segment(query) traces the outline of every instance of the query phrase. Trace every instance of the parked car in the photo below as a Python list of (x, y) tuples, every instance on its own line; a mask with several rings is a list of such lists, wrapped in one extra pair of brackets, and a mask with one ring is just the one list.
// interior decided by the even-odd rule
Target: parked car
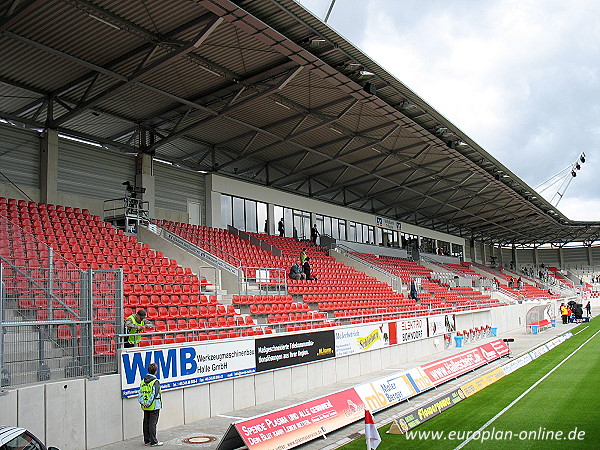
[(0, 426), (0, 450), (59, 450), (55, 447), (47, 447), (36, 437), (30, 432), (23, 428), (8, 426)]

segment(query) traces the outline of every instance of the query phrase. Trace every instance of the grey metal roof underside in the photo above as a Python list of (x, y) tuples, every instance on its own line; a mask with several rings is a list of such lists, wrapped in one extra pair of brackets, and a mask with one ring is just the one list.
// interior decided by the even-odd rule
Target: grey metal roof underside
[[(34, 127), (53, 127), (66, 134), (88, 139), (125, 152), (144, 151), (181, 166), (234, 177), (468, 238), (503, 244), (594, 242), (600, 237), (600, 223), (570, 221), (412, 91), (293, 0), (197, 0), (0, 0), (0, 118)], [(366, 81), (376, 88), (375, 96), (364, 89)], [(374, 74), (370, 79), (361, 79), (361, 69)]]

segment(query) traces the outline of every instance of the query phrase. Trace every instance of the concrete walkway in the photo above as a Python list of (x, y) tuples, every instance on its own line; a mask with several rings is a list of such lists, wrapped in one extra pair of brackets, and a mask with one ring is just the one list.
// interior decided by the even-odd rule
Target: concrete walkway
[[(188, 448), (207, 450), (216, 449), (219, 441), (231, 423), (299, 403), (382, 377), (388, 374), (410, 368), (446, 357), (500, 338), (514, 338), (515, 342), (510, 344), (513, 356), (517, 356), (528, 351), (577, 326), (573, 324), (564, 325), (560, 322), (555, 328), (551, 328), (537, 335), (526, 334), (524, 330), (505, 333), (493, 338), (480, 339), (459, 349), (454, 348), (442, 351), (427, 357), (415, 359), (377, 372), (353, 378), (327, 386), (322, 387), (255, 406), (235, 411), (189, 424), (179, 426), (158, 432), (158, 438), (164, 442), (163, 450), (181, 450)], [(504, 364), (508, 359), (502, 358), (496, 361), (436, 388), (419, 395), (410, 400), (377, 413), (373, 416), (379, 426), (389, 422), (391, 418), (404, 410), (412, 409), (446, 392), (454, 389), (468, 381)], [(326, 439), (315, 440), (296, 448), (306, 450), (334, 449), (356, 438), (357, 434), (364, 432), (364, 423), (360, 421), (328, 434)], [(135, 438), (97, 448), (102, 450), (135, 449), (149, 448), (144, 446), (142, 437)], [(186, 443), (186, 439), (200, 436), (214, 438), (214, 441), (206, 443)], [(140, 419), (140, 433), (142, 424)]]

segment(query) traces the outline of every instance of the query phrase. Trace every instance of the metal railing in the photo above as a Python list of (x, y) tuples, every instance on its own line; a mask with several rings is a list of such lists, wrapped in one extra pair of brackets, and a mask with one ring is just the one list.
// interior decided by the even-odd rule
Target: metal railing
[(360, 263), (361, 264), (366, 266), (371, 269), (380, 273), (389, 279), (389, 284), (393, 291), (398, 292), (402, 292), (402, 287), (403, 283), (401, 278), (390, 272), (357, 255), (355, 250), (343, 244), (338, 243), (335, 250), (339, 251), (341, 253), (345, 256)]
[(288, 283), (288, 279), (287, 270), (282, 268), (242, 266), (241, 269), (242, 275), (240, 279), (239, 294), (257, 294), (274, 295), (287, 293)]
[[(198, 234), (192, 233), (180, 227), (175, 226), (175, 232), (155, 224), (161, 235), (190, 253), (212, 264), (215, 269), (214, 274), (215, 278), (214, 282), (218, 283), (217, 269), (225, 269), (238, 277), (238, 294), (247, 294), (253, 291), (260, 294), (279, 294), (287, 292), (287, 269), (275, 267), (243, 266), (241, 259), (200, 238)], [(207, 271), (206, 265), (202, 267)]]
[(6, 218), (0, 217), (0, 348), (1, 386), (14, 386), (35, 382), (112, 373), (117, 371), (114, 340), (117, 333), (121, 333), (123, 324), (122, 313), (122, 273), (121, 269), (95, 270), (80, 270), (76, 264), (64, 258), (37, 238)]

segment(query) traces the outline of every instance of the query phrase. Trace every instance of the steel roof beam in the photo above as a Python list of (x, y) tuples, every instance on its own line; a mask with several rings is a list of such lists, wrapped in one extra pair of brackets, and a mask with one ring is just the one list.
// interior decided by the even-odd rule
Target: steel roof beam
[[(78, 115), (82, 112), (109, 97), (114, 95), (134, 82), (147, 75), (160, 69), (169, 64), (173, 61), (197, 49), (224, 20), (219, 17), (212, 20), (198, 33), (192, 41), (172, 52), (148, 64), (144, 68), (139, 68), (128, 77), (124, 77), (115, 73), (112, 77), (120, 80), (120, 82), (114, 84), (92, 98), (78, 104), (76, 108), (53, 121), (58, 125), (67, 122)], [(102, 73), (107, 74), (104, 70)]]

